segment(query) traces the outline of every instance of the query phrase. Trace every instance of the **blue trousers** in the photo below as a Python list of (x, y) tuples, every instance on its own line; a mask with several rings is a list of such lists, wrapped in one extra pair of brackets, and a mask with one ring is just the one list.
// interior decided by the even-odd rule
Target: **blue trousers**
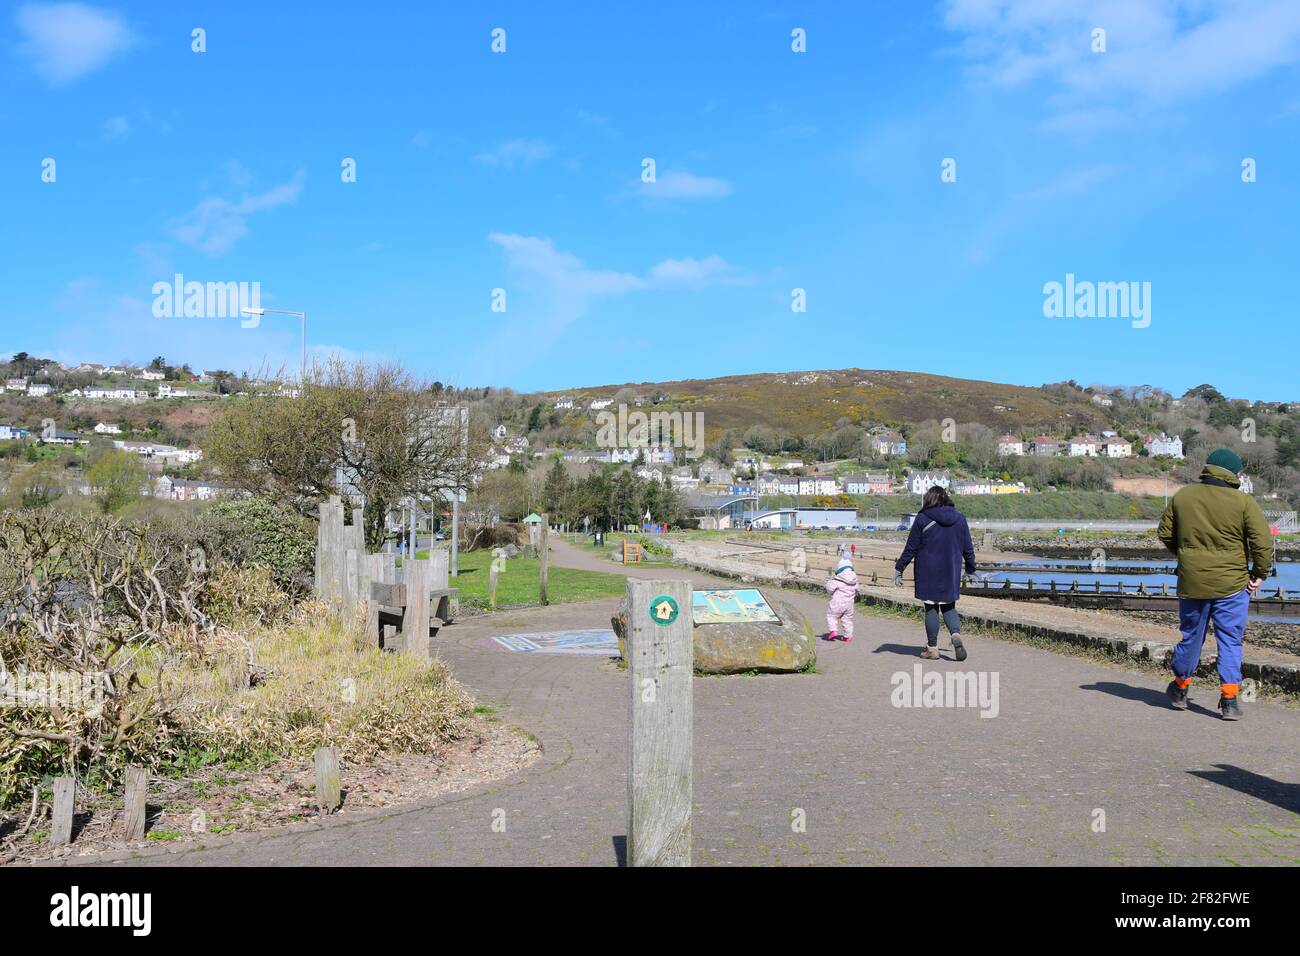
[(1199, 663), (1208, 623), (1213, 622), (1218, 650), (1217, 665), (1221, 683), (1235, 691), (1240, 682), (1244, 631), (1246, 625), (1250, 594), (1244, 589), (1236, 594), (1217, 599), (1199, 599), (1179, 598), (1181, 640), (1173, 652), (1172, 669), (1177, 678), (1189, 680)]

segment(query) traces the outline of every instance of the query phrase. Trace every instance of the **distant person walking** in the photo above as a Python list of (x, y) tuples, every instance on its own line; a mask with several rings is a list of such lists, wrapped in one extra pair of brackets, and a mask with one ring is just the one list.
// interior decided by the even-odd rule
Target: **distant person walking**
[(1224, 720), (1238, 720), (1242, 715), (1239, 700), (1244, 633), (1250, 600), (1272, 569), (1272, 546), (1266, 517), (1252, 497), (1240, 491), (1241, 457), (1226, 448), (1211, 452), (1197, 482), (1176, 492), (1161, 518), (1157, 536), (1176, 557), (1181, 639), (1173, 652), (1172, 667), (1174, 678), (1166, 690), (1172, 707), (1183, 711), (1188, 708), (1190, 683), (1198, 666), (1208, 625), (1213, 624), (1218, 650), (1217, 663), (1221, 694), (1218, 707)]
[(859, 591), (859, 582), (854, 569), (850, 552), (845, 548), (841, 548), (832, 577), (828, 579), (825, 586), (830, 596), (830, 602), (827, 614), (828, 632), (826, 640), (831, 641), (840, 640), (846, 642), (852, 641), (854, 629), (854, 604)]
[(941, 618), (949, 633), (957, 661), (966, 660), (967, 652), (960, 637), (960, 619), (956, 610), (963, 564), (968, 575), (974, 576), (976, 568), (973, 543), (966, 518), (956, 509), (946, 491), (941, 486), (933, 486), (924, 494), (922, 511), (916, 515), (904, 549), (895, 566), (894, 585), (902, 587), (902, 573), (914, 560), (914, 595), (925, 604), (925, 623), (927, 646), (920, 656), (926, 659), (940, 659), (937, 644)]

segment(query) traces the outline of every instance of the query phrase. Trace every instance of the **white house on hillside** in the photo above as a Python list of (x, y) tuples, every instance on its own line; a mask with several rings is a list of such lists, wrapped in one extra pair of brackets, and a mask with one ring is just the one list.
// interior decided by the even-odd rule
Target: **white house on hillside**
[(907, 487), (910, 493), (917, 495), (923, 495), (931, 486), (938, 486), (948, 490), (952, 483), (951, 477), (945, 472), (939, 471), (921, 471), (910, 473), (907, 478)]
[(1002, 435), (999, 439), (997, 447), (997, 454), (1000, 456), (1021, 456), (1025, 454), (1024, 442), (1018, 436), (1008, 433)]
[(1148, 435), (1144, 440), (1144, 446), (1151, 457), (1165, 456), (1182, 460), (1184, 456), (1182, 441), (1180, 436), (1170, 436), (1162, 432), (1159, 436)]

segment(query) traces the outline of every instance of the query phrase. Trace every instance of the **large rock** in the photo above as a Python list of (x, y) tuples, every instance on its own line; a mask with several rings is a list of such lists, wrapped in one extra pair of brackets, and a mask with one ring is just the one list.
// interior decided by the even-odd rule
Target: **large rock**
[[(700, 674), (731, 674), (749, 672), (789, 673), (805, 670), (815, 664), (817, 641), (803, 614), (788, 602), (766, 595), (769, 604), (782, 623), (725, 623), (700, 625), (693, 627), (694, 669)], [(626, 659), (628, 600), (623, 598), (611, 620), (621, 654)]]

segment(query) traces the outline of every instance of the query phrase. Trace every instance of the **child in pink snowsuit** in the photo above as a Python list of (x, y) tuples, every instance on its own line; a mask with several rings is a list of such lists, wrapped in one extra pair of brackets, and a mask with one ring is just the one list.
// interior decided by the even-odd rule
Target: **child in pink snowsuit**
[(827, 641), (841, 640), (847, 642), (853, 638), (853, 624), (854, 604), (859, 588), (859, 583), (848, 554), (841, 553), (833, 575), (826, 583), (826, 589), (830, 595), (830, 603), (827, 615), (827, 620), (829, 632)]

